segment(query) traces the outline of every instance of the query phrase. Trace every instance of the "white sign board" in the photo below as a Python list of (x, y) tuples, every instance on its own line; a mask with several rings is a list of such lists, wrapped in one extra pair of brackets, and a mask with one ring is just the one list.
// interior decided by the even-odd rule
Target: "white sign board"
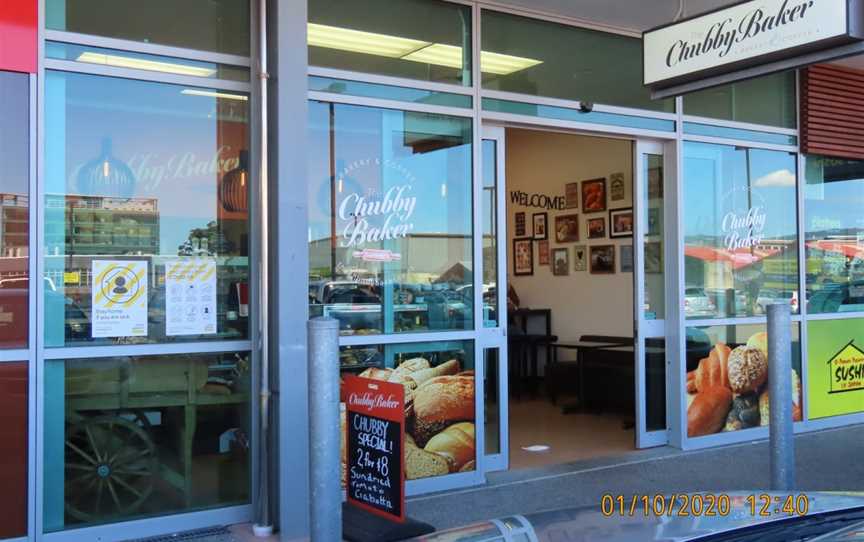
[(166, 262), (165, 286), (166, 290), (166, 336), (186, 335), (200, 335), (217, 333), (216, 308), (216, 263), (214, 259), (180, 259)]
[(92, 265), (92, 338), (119, 337), (134, 337), (147, 336), (148, 332), (147, 322), (148, 310), (148, 262), (142, 261), (93, 260)]
[(848, 36), (848, 0), (754, 0), (649, 31), (643, 35), (644, 83), (649, 85), (681, 78), (690, 75), (779, 53), (791, 49)]

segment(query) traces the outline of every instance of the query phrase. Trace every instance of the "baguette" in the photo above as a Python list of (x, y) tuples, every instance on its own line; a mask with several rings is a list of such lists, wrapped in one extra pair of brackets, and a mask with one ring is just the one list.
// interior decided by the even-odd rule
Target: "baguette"
[(475, 414), (475, 378), (467, 376), (440, 376), (427, 381), (415, 390), (414, 397), (414, 436), (419, 446), (424, 446), (435, 435), (439, 433), (452, 424), (465, 421), (473, 421)]
[(733, 399), (731, 390), (724, 386), (715, 386), (700, 391), (694, 398), (687, 411), (687, 428), (689, 437), (703, 436), (719, 432), (724, 427)]
[(450, 360), (436, 367), (419, 370), (405, 376), (405, 380), (416, 388), (427, 381), (440, 376), (454, 375), (459, 372), (460, 366), (458, 360)]

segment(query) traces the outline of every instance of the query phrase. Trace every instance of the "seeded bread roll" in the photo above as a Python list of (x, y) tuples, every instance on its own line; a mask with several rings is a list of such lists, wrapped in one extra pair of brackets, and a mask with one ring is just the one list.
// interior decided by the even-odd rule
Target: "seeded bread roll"
[(768, 376), (768, 360), (759, 348), (740, 346), (733, 350), (729, 357), (728, 364), (729, 383), (733, 392), (737, 394), (745, 394), (751, 392), (757, 392), (766, 381)]
[(415, 415), (414, 436), (418, 446), (423, 447), (435, 435), (443, 430), (448, 426), (463, 421), (473, 421), (475, 412), (475, 381), (473, 377), (465, 376), (441, 376), (429, 380), (415, 390), (414, 395), (414, 411)]

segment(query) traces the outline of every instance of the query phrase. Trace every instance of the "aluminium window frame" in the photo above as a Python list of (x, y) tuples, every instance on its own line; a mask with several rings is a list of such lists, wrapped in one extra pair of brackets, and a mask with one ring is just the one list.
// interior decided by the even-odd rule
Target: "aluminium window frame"
[[(249, 338), (244, 340), (223, 340), (133, 345), (118, 345), (47, 348), (44, 343), (44, 288), (40, 280), (31, 291), (30, 308), (31, 318), (29, 424), (30, 461), (28, 506), (30, 511), (28, 540), (45, 541), (77, 541), (84, 537), (106, 541), (145, 537), (221, 524), (247, 522), (253, 518), (261, 481), (257, 477), (259, 457), (257, 451), (262, 444), (259, 433), (259, 401), (255, 400), (260, 384), (260, 313), (256, 306), (260, 290), (259, 262), (262, 242), (260, 228), (255, 218), (259, 214), (260, 187), (253, 181), (249, 196), (249, 273), (250, 295)], [(69, 359), (102, 359), (119, 356), (145, 356), (202, 353), (235, 353), (249, 352), (251, 372), (248, 409), (251, 444), (249, 450), (249, 503), (189, 511), (181, 510), (162, 515), (129, 519), (111, 523), (86, 526), (64, 526), (64, 531), (44, 532), (44, 436), (45, 420), (44, 397), (46, 363)], [(250, 56), (248, 57), (47, 29), (45, 24), (46, 0), (39, 0), (38, 21), (38, 64), (31, 104), (32, 130), (30, 235), (31, 247), (31, 276), (44, 276), (43, 260), (45, 227), (43, 218), (45, 209), (44, 177), (45, 171), (45, 73), (50, 70), (247, 93), (250, 97), (248, 104), (248, 142), (252, 157), (260, 153), (258, 92), (254, 76), (257, 59), (258, 19), (258, 2), (250, 1)], [(46, 58), (45, 44), (52, 41), (222, 64), (250, 69), (249, 82), (190, 77), (143, 70), (119, 68)], [(250, 164), (250, 178), (260, 178), (258, 163), (253, 159)]]

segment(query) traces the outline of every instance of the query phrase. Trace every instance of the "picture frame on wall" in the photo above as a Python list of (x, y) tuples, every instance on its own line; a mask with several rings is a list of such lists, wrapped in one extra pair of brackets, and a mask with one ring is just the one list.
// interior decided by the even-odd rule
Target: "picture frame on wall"
[(565, 209), (578, 209), (580, 193), (580, 182), (565, 183)]
[(588, 239), (606, 239), (606, 221), (604, 217), (598, 217), (596, 218), (589, 218), (587, 221)]
[(624, 177), (624, 173), (613, 173), (610, 177), (610, 197), (611, 201), (621, 201), (626, 199), (626, 187)]
[(607, 210), (607, 204), (606, 181), (605, 177), (591, 180), (582, 181), (581, 191), (582, 195), (582, 208), (584, 213), (588, 213), (603, 212)]
[(557, 243), (562, 243), (579, 242), (579, 214), (571, 214), (569, 215), (555, 216), (555, 239)]
[(552, 250), (552, 267), (553, 275), (558, 276), (565, 276), (569, 275), (569, 250), (565, 248), (561, 248)]
[(645, 272), (656, 274), (662, 273), (663, 267), (663, 259), (662, 242), (646, 242), (644, 246), (644, 260)]
[(538, 241), (538, 265), (546, 266), (550, 265), (550, 248), (548, 239), (542, 241)]
[(624, 238), (633, 236), (634, 223), (633, 208), (623, 208), (621, 209), (614, 209), (609, 211), (610, 238)]
[(513, 239), (513, 263), (515, 276), (529, 276), (534, 274), (533, 263), (533, 240), (529, 238), (522, 239)]
[(631, 273), (634, 271), (633, 250), (633, 245), (622, 245), (619, 247), (620, 253), (620, 271), (623, 273)]
[(524, 237), (526, 234), (526, 212), (516, 212), (515, 215), (515, 228), (514, 235), (517, 237)]
[(573, 247), (574, 255), (574, 271), (578, 272), (582, 272), (587, 271), (588, 250), (586, 245), (576, 245)]
[(532, 217), (532, 232), (534, 240), (544, 240), (548, 239), (548, 213), (542, 212), (544, 213), (534, 213)]
[(616, 249), (614, 245), (599, 245), (590, 247), (590, 274), (615, 274), (615, 269)]

